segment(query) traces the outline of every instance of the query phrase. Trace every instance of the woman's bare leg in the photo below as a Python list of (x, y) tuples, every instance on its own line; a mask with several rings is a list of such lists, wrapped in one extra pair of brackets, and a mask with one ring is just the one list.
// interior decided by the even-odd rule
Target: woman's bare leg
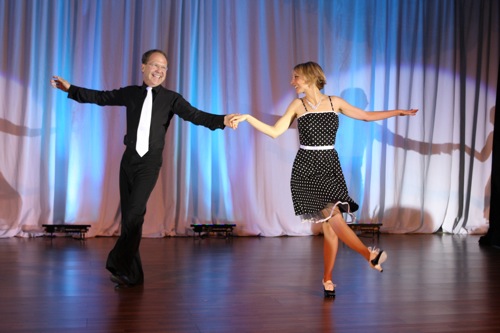
[(332, 279), (332, 274), (338, 249), (338, 238), (331, 226), (327, 223), (322, 223), (324, 238), (324, 270), (323, 281), (325, 282)]
[[(387, 258), (387, 253), (379, 249), (372, 249), (365, 246), (353, 230), (346, 223), (338, 207), (334, 208), (333, 216), (328, 220), (328, 224), (339, 239), (352, 249), (360, 254), (370, 263), (371, 267), (381, 272), (383, 271), (381, 265)], [(326, 262), (325, 267), (326, 269)]]
[(328, 224), (341, 241), (342, 241), (348, 246), (352, 249), (360, 254), (368, 261), (370, 260), (370, 251), (361, 241), (354, 231), (348, 226), (343, 217), (338, 207), (335, 207), (333, 215), (328, 222)]

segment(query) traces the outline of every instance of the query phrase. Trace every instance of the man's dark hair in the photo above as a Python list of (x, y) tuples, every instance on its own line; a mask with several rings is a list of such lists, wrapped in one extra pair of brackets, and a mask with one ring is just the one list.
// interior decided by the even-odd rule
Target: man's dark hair
[(157, 49), (153, 49), (145, 52), (142, 56), (142, 64), (147, 64), (148, 61), (150, 56), (154, 53), (158, 53), (162, 54), (165, 58), (166, 60), (167, 58), (167, 57), (164, 51)]

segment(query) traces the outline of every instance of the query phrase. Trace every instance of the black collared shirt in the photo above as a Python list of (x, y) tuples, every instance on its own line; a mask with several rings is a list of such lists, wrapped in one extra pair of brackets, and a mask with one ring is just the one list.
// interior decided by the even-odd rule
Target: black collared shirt
[[(174, 114), (189, 122), (206, 127), (212, 130), (219, 129), (224, 129), (224, 115), (217, 115), (208, 113), (195, 108), (178, 93), (167, 89), (162, 86), (153, 87), (153, 106), (151, 123), (149, 149), (155, 151), (162, 151), (164, 146), (165, 138), (165, 133)], [(109, 91), (101, 91), (89, 89), (71, 85), (68, 92), (68, 97), (80, 103), (91, 103), (103, 106), (126, 106), (126, 113), (127, 129), (123, 144), (135, 149), (137, 131), (142, 105), (146, 95), (146, 84), (141, 86), (129, 86)]]

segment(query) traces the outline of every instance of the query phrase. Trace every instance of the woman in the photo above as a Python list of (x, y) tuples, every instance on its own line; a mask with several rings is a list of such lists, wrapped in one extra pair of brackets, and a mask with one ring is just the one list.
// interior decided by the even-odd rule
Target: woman
[(274, 139), (284, 133), (296, 118), (298, 123), (300, 147), (293, 165), (291, 179), (292, 198), (295, 212), (303, 221), (322, 224), (324, 236), (324, 262), (323, 287), (326, 298), (335, 296), (335, 285), (332, 281), (332, 273), (338, 248), (338, 239), (363, 256), (375, 270), (382, 272), (381, 264), (386, 260), (387, 255), (383, 250), (366, 247), (346, 223), (342, 214), (355, 212), (359, 207), (349, 196), (337, 153), (334, 147), (336, 133), (339, 125), (338, 114), (341, 113), (352, 118), (367, 121), (374, 121), (397, 116), (414, 116), (418, 110), (398, 110), (367, 112), (351, 105), (340, 97), (323, 95), (321, 91), (327, 82), (322, 68), (316, 63), (308, 62), (294, 66), (291, 83), (297, 94), (304, 94), (304, 98), (297, 98), (291, 102), (283, 116), (272, 126), (264, 123), (249, 114), (236, 115), (232, 120), (231, 127), (236, 128), (240, 122), (246, 121), (255, 128)]

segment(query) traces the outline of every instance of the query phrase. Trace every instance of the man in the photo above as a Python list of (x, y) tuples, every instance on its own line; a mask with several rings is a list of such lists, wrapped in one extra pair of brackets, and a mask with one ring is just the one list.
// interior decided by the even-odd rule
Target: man
[(119, 287), (129, 287), (143, 284), (144, 276), (139, 251), (139, 247), (142, 235), (142, 227), (148, 199), (156, 183), (161, 165), (166, 131), (174, 114), (197, 125), (202, 125), (212, 130), (223, 129), (230, 124), (233, 115), (215, 115), (201, 111), (191, 105), (179, 94), (161, 86), (166, 77), (168, 63), (166, 55), (162, 50), (153, 49), (143, 53), (141, 69), (143, 76), (143, 86), (131, 86), (109, 91), (98, 91), (75, 86), (58, 76), (53, 76), (51, 82), (52, 86), (68, 93), (68, 97), (80, 103), (92, 103), (100, 105), (117, 105), (126, 107), (126, 134), (124, 140), (126, 147), (120, 166), (120, 195), (122, 219), (120, 236), (107, 258), (106, 268), (112, 273), (110, 279)]

